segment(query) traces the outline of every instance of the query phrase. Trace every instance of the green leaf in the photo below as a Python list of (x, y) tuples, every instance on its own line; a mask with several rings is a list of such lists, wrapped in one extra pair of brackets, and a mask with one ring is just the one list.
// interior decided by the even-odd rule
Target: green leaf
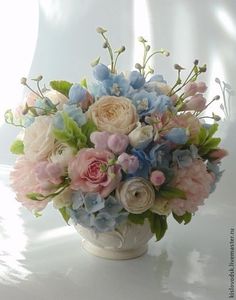
[(144, 224), (145, 216), (144, 218), (143, 214), (131, 214), (131, 212), (128, 216), (128, 218), (132, 223), (137, 224), (143, 225)]
[(63, 218), (68, 225), (68, 222), (70, 218), (70, 216), (67, 211), (66, 207), (62, 207), (64, 208), (60, 208), (59, 210)]
[(186, 199), (186, 195), (185, 192), (175, 187), (167, 186), (165, 186), (159, 190), (157, 194), (158, 197), (169, 199), (177, 198)]
[(5, 112), (4, 116), (6, 124), (7, 123), (11, 123), (9, 124), (13, 123), (14, 118), (13, 115), (12, 111), (13, 110), (9, 109)]
[(32, 200), (36, 201), (40, 201), (44, 200), (44, 196), (40, 193), (33, 192), (26, 194), (26, 198), (27, 197)]
[(153, 213), (148, 218), (150, 223), (151, 229), (151, 231), (155, 234), (156, 238), (157, 241), (161, 240), (165, 234), (166, 231), (168, 227), (167, 223), (166, 216), (163, 216)]
[(90, 140), (90, 137), (91, 133), (97, 130), (97, 128), (93, 121), (89, 119), (85, 124), (81, 126), (82, 133), (86, 136), (88, 142), (88, 146), (93, 146), (93, 145)]
[(214, 125), (213, 123), (209, 129), (208, 127), (208, 140), (210, 138), (217, 132), (218, 128), (218, 124), (216, 122)]
[(22, 140), (15, 140), (12, 145), (11, 144), (10, 151), (14, 154), (18, 154), (16, 155), (23, 154), (24, 154), (24, 145)]
[(217, 148), (217, 147), (221, 141), (221, 138), (210, 138), (201, 148), (200, 146), (199, 153), (201, 156), (205, 155), (212, 150)]
[(87, 139), (86, 135), (82, 132), (82, 130), (78, 125), (67, 113), (61, 111), (61, 115), (63, 120), (64, 128), (63, 130), (55, 128), (53, 129), (53, 133), (56, 139), (62, 142), (66, 143), (71, 147), (76, 148), (74, 149), (79, 149), (83, 148), (87, 146)]
[(69, 91), (71, 87), (73, 84), (67, 81), (62, 80), (60, 81), (52, 81), (51, 80), (50, 85), (52, 88), (53, 89), (63, 94), (67, 97), (68, 97)]
[(184, 225), (188, 224), (191, 220), (192, 218), (192, 214), (188, 212), (187, 212), (182, 216), (177, 216), (176, 214), (172, 213), (173, 216), (176, 221), (180, 224), (184, 222)]
[(198, 144), (200, 145), (205, 144), (203, 143), (207, 140), (208, 134), (207, 130), (206, 128), (202, 126), (200, 129), (198, 137)]
[(86, 78), (84, 78), (80, 81), (80, 85), (86, 89), (88, 88), (87, 82)]

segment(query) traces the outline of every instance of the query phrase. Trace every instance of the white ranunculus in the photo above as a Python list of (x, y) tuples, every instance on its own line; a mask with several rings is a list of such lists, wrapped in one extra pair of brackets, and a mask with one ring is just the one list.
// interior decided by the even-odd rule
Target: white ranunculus
[(50, 161), (54, 163), (58, 163), (63, 167), (67, 167), (70, 160), (75, 156), (74, 152), (72, 148), (65, 144), (60, 143), (56, 143), (54, 146), (54, 148), (49, 158)]
[(25, 155), (29, 160), (33, 161), (37, 161), (47, 159), (49, 154), (52, 150), (54, 146), (55, 139), (52, 133), (52, 117), (48, 116), (38, 116), (37, 118), (36, 116), (34, 123), (30, 126), (25, 129), (24, 137), (23, 141), (24, 145), (24, 149)]
[(128, 212), (136, 214), (140, 214), (151, 208), (153, 206), (155, 198), (155, 193), (154, 189), (150, 183), (145, 179), (140, 177), (135, 177), (123, 182), (122, 182), (116, 190), (116, 195), (117, 199), (121, 202), (124, 207)]
[(103, 96), (88, 108), (87, 117), (93, 121), (97, 127), (99, 131), (106, 131), (110, 133), (116, 133), (127, 134), (131, 132), (136, 126), (137, 120), (138, 122), (138, 117), (137, 112), (135, 107), (130, 100), (124, 97), (107, 96)]
[(59, 92), (55, 90), (49, 90), (44, 93), (45, 98), (46, 97), (49, 98), (52, 102), (52, 103), (56, 105), (57, 104), (58, 104), (57, 107), (58, 110), (62, 110), (63, 109), (63, 105), (68, 103), (68, 98), (66, 96)]
[(164, 198), (156, 198), (154, 204), (150, 209), (151, 211), (160, 215), (164, 215), (168, 216), (170, 214), (171, 210), (169, 206), (169, 200)]
[(154, 134), (153, 130), (153, 126), (149, 125), (143, 126), (139, 123), (138, 127), (136, 128), (128, 135), (130, 143), (134, 148), (139, 149), (143, 149), (152, 141)]

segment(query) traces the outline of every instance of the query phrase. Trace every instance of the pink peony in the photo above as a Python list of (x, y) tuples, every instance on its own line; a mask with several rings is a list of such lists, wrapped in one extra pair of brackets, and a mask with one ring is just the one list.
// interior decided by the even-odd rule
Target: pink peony
[(11, 184), (12, 188), (16, 191), (16, 197), (17, 201), (21, 202), (23, 206), (24, 206), (30, 210), (35, 212), (43, 210), (47, 205), (49, 201), (47, 200), (40, 201), (30, 200), (26, 195), (29, 193), (35, 192), (39, 193), (43, 193), (43, 192), (39, 185), (36, 177), (35, 168), (35, 163), (27, 159), (22, 155), (16, 162), (14, 168), (10, 174)]
[(193, 96), (185, 103), (184, 110), (193, 110), (199, 112), (203, 111), (205, 109), (206, 105), (206, 100), (203, 96), (202, 94), (197, 94)]
[(165, 177), (164, 173), (158, 170), (156, 170), (152, 172), (150, 178), (150, 180), (154, 186), (158, 186), (162, 185), (165, 181)]
[(187, 199), (183, 199), (177, 198), (169, 200), (169, 207), (175, 214), (179, 216), (184, 215), (185, 212), (193, 213), (198, 210), (198, 206), (203, 205), (205, 197), (206, 199), (210, 192), (212, 183), (214, 182), (214, 178), (207, 171), (206, 166), (203, 161), (195, 159), (190, 166), (182, 168), (176, 168), (175, 178), (172, 184), (174, 186), (185, 192)]
[(91, 136), (90, 134), (90, 139), (94, 146), (97, 150), (108, 150), (108, 144), (107, 146), (108, 139), (111, 134), (110, 133), (105, 131), (101, 132), (95, 131), (96, 132), (92, 132)]
[(116, 154), (120, 154), (124, 152), (126, 149), (129, 143), (129, 139), (127, 135), (116, 133), (109, 136), (108, 141), (107, 143), (109, 148), (112, 152)]
[(126, 153), (122, 153), (118, 158), (118, 161), (121, 166), (122, 169), (126, 172), (130, 174), (132, 174), (136, 172), (139, 166), (139, 161), (137, 157), (133, 155), (130, 155)]
[(96, 192), (100, 193), (102, 197), (106, 197), (116, 188), (119, 183), (121, 179), (121, 173), (120, 166), (116, 165), (112, 165), (110, 162), (114, 159), (114, 155), (109, 151), (85, 148), (80, 150), (73, 160), (69, 163), (68, 170), (69, 177), (71, 178), (71, 188), (76, 190), (80, 189), (84, 192)]

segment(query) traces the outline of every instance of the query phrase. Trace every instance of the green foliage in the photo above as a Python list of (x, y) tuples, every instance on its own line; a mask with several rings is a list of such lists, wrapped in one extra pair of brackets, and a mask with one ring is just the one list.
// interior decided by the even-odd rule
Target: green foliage
[(32, 192), (27, 194), (26, 193), (27, 198), (29, 198), (31, 200), (37, 201), (41, 201), (45, 199), (45, 196), (40, 193)]
[(86, 137), (87, 139), (87, 143), (89, 147), (94, 145), (90, 142), (90, 137), (91, 133), (97, 130), (97, 128), (93, 121), (89, 119), (85, 124), (81, 126), (81, 129), (83, 133)]
[(62, 207), (64, 208), (60, 208), (59, 211), (61, 214), (66, 223), (68, 224), (68, 222), (70, 218), (70, 216), (67, 211), (66, 207)]
[(162, 239), (168, 227), (167, 223), (166, 216), (162, 216), (152, 212), (149, 210), (141, 214), (129, 214), (128, 219), (133, 223), (143, 225), (146, 218), (149, 221), (151, 230), (155, 235), (156, 236), (156, 240), (158, 241)]
[(167, 186), (163, 186), (157, 193), (157, 197), (159, 197), (169, 199), (177, 198), (186, 199), (186, 195), (185, 192), (175, 187)]
[(176, 214), (172, 213), (173, 216), (176, 221), (180, 224), (184, 222), (184, 225), (188, 224), (191, 220), (192, 218), (192, 214), (188, 212), (187, 212), (182, 216), (177, 216)]
[(88, 88), (87, 82), (86, 78), (84, 78), (80, 81), (80, 85), (86, 89)]
[(62, 81), (52, 81), (51, 80), (50, 85), (52, 88), (53, 89), (63, 94), (67, 97), (68, 97), (69, 91), (71, 87), (73, 84), (67, 81), (66, 81), (60, 80)]
[(221, 141), (221, 140), (222, 139), (213, 137), (213, 136), (216, 132), (218, 129), (218, 124), (214, 124), (210, 126), (210, 128), (201, 127), (200, 130), (197, 143), (198, 145), (199, 151), (199, 155), (203, 156), (215, 149), (216, 149)]
[(87, 145), (87, 139), (86, 135), (82, 132), (82, 130), (77, 124), (67, 113), (63, 112), (61, 113), (63, 120), (64, 128), (62, 129), (53, 128), (53, 133), (56, 139), (67, 144), (71, 147), (76, 149), (80, 149), (86, 147)]
[(24, 154), (24, 145), (22, 140), (15, 140), (12, 145), (11, 144), (10, 150), (12, 153), (17, 155)]

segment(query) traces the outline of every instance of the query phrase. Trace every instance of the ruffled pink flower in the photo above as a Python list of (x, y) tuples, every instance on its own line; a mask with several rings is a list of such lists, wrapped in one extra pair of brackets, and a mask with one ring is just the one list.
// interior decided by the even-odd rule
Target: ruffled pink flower
[(111, 135), (110, 135), (108, 139), (107, 144), (109, 148), (112, 152), (116, 154), (120, 154), (124, 152), (126, 149), (129, 143), (129, 139), (127, 135), (116, 133)]
[(102, 197), (106, 197), (116, 188), (119, 183), (121, 179), (121, 173), (120, 166), (116, 165), (111, 165), (110, 162), (114, 159), (114, 155), (109, 151), (85, 148), (80, 150), (73, 160), (69, 164), (68, 169), (68, 173), (71, 180), (71, 188), (77, 190), (79, 189), (84, 192), (96, 192), (100, 193)]
[(64, 168), (58, 163), (54, 163), (46, 161), (40, 161), (42, 162), (38, 162), (35, 166), (35, 174), (41, 188), (45, 190), (48, 190), (53, 189), (53, 185), (57, 185), (63, 182), (62, 177), (64, 174)]
[(208, 196), (210, 192), (212, 183), (214, 182), (214, 178), (207, 171), (206, 165), (200, 160), (195, 159), (190, 166), (182, 168), (176, 168), (175, 178), (171, 185), (185, 192), (186, 196), (186, 199), (182, 199), (178, 198), (172, 199), (169, 202), (169, 207), (175, 214), (179, 216), (184, 215), (185, 212), (193, 213), (198, 210), (198, 206), (203, 205), (205, 200)]
[(197, 94), (193, 96), (185, 103), (184, 110), (193, 110), (199, 112), (203, 111), (205, 109), (206, 105), (206, 100), (203, 96), (202, 94)]
[(184, 91), (184, 96), (186, 97), (193, 96), (197, 93), (204, 93), (207, 89), (207, 87), (205, 83), (203, 82), (197, 82), (199, 83), (194, 82), (190, 82), (185, 86)]
[(91, 136), (90, 134), (90, 139), (94, 146), (97, 150), (108, 150), (108, 144), (107, 146), (108, 139), (111, 134), (110, 133), (105, 131), (101, 132), (95, 131), (96, 132), (92, 132)]
[(165, 181), (165, 176), (163, 172), (158, 170), (156, 170), (152, 172), (150, 178), (150, 180), (154, 186), (158, 186), (162, 185)]
[(126, 153), (122, 153), (118, 158), (118, 161), (121, 166), (122, 169), (127, 173), (132, 174), (136, 172), (139, 166), (139, 161), (137, 157), (133, 155), (130, 155)]
[(16, 197), (17, 201), (21, 202), (23, 206), (34, 212), (43, 210), (47, 205), (49, 201), (47, 200), (40, 201), (30, 200), (26, 195), (29, 193), (35, 192), (44, 194), (40, 187), (36, 177), (35, 168), (35, 163), (27, 159), (22, 155), (16, 162), (13, 170), (10, 175), (11, 183), (11, 187), (16, 191)]

